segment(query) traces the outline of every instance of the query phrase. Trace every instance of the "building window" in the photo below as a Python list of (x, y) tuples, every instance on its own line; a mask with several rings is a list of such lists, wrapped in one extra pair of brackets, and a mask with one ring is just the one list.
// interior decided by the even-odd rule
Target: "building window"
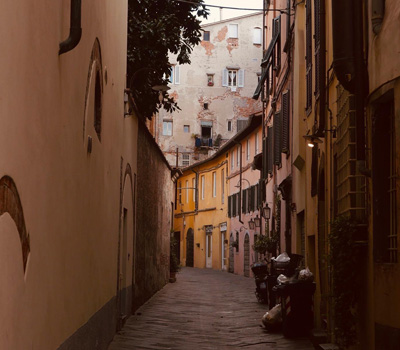
[(189, 182), (190, 181), (186, 180), (186, 186), (185, 184), (186, 190), (185, 188), (186, 198), (186, 203), (189, 203)]
[(311, 0), (306, 0), (306, 58), (305, 56), (306, 62), (306, 110), (310, 113), (312, 106), (312, 33), (311, 22), (312, 18), (311, 5)]
[(210, 31), (204, 31), (203, 34), (203, 41), (210, 41)]
[(246, 160), (249, 161), (250, 157), (250, 141), (251, 140), (247, 139), (246, 144)]
[(179, 203), (182, 204), (182, 182), (179, 182)]
[(194, 177), (192, 180), (192, 188), (193, 202), (197, 201), (196, 200), (196, 185), (195, 181), (196, 181)]
[(222, 86), (230, 87), (234, 92), (236, 88), (237, 87), (244, 87), (244, 69), (232, 68), (227, 68), (223, 70), (222, 77)]
[(261, 45), (262, 37), (262, 33), (261, 28), (257, 27), (256, 26), (253, 30), (253, 44), (256, 45)]
[(184, 166), (185, 167), (190, 165), (190, 154), (188, 153), (182, 153), (182, 166)]
[(228, 30), (229, 32), (229, 38), (238, 38), (238, 24), (229, 24)]
[(212, 175), (213, 191), (213, 197), (216, 197), (217, 188), (216, 181), (216, 172), (213, 172)]
[(236, 162), (238, 169), (240, 166), (240, 155), (241, 157), (240, 150), (240, 146), (238, 146), (237, 151), (237, 164)]
[(180, 66), (178, 65), (172, 65), (170, 69), (170, 73), (169, 82), (172, 84), (180, 84)]
[(209, 86), (213, 86), (214, 84), (214, 74), (207, 74), (207, 85)]
[(164, 120), (163, 123), (163, 135), (166, 136), (172, 136), (172, 132), (173, 124), (172, 120)]
[(224, 204), (225, 185), (225, 173), (223, 168), (221, 171), (221, 203)]
[(204, 110), (208, 110), (209, 106), (209, 104), (208, 103), (204, 103), (203, 106)]
[(259, 144), (258, 135), (258, 131), (255, 135), (255, 154), (256, 156), (259, 152)]
[(205, 196), (205, 177), (203, 174), (201, 177), (201, 199), (204, 200)]
[(229, 120), (228, 123), (227, 128), (228, 126), (228, 131), (232, 131), (232, 121)]
[(190, 125), (184, 125), (183, 129), (184, 133), (190, 133)]
[(277, 43), (277, 44), (274, 49), (273, 62), (273, 69), (279, 73), (281, 62), (281, 17), (280, 15), (273, 19), (273, 23), (272, 32), (273, 37), (278, 36)]
[(231, 170), (235, 169), (234, 168), (234, 150), (232, 150), (231, 153)]

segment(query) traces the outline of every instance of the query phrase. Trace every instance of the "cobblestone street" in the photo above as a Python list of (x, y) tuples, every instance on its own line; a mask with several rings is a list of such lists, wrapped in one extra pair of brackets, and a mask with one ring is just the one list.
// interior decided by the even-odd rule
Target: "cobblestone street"
[(108, 350), (145, 349), (247, 349), (255, 350), (262, 349), (284, 349), (313, 350), (312, 346), (308, 338), (292, 340), (284, 338), (281, 333), (269, 333), (262, 327), (261, 318), (267, 310), (267, 306), (258, 303), (254, 294), (255, 285), (253, 279), (214, 270), (189, 268), (183, 268), (177, 276), (177, 282), (166, 286), (138, 310), (127, 322), (123, 330), (116, 335)]

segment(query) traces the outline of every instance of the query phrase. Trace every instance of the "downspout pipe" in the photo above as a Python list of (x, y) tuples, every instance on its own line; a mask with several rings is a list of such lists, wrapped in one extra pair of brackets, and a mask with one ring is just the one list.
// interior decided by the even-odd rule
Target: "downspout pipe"
[(59, 55), (70, 51), (76, 47), (79, 43), (82, 35), (81, 20), (81, 0), (71, 0), (70, 23), (70, 31), (69, 36), (66, 40), (62, 41), (59, 45)]
[(372, 30), (375, 35), (378, 35), (381, 29), (384, 15), (385, 11), (385, 0), (372, 0), (372, 13), (371, 20)]

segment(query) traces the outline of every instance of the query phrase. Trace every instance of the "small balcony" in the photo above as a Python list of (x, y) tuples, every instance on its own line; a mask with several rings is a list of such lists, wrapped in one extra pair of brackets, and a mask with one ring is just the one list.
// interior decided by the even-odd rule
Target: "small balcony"
[(213, 142), (212, 138), (199, 137), (195, 137), (195, 147), (199, 148), (204, 147), (211, 147), (213, 146)]

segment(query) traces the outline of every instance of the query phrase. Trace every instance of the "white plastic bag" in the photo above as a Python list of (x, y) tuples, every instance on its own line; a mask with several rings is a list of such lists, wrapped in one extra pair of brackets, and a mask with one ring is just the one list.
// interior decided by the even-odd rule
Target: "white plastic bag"
[(277, 278), (278, 283), (281, 284), (285, 284), (289, 283), (290, 279), (286, 276), (282, 274), (280, 274)]
[(273, 259), (278, 262), (283, 262), (281, 263), (289, 262), (290, 260), (290, 258), (286, 252), (281, 253), (278, 257), (274, 258)]
[(279, 325), (282, 321), (282, 317), (281, 304), (277, 304), (277, 305), (267, 312), (266, 312), (262, 318), (262, 322), (266, 328), (268, 328)]
[(308, 281), (312, 282), (314, 278), (313, 274), (312, 273), (309, 269), (308, 266), (307, 268), (300, 271), (298, 279), (304, 281)]

